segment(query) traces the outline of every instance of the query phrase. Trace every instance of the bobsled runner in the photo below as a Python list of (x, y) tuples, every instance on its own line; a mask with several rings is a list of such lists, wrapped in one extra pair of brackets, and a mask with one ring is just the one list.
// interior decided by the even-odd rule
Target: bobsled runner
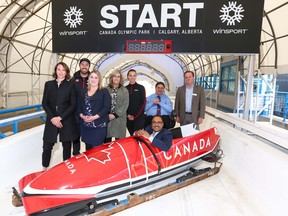
[[(125, 138), (101, 145), (69, 159), (51, 168), (44, 172), (38, 172), (30, 174), (22, 178), (19, 182), (19, 188), (22, 201), (27, 215), (76, 215), (91, 214), (102, 208), (110, 204), (117, 205), (119, 200), (124, 200), (130, 194), (142, 194), (148, 191), (153, 191), (168, 184), (171, 178), (178, 179), (177, 182), (182, 182), (203, 173), (209, 175), (209, 170), (197, 174), (195, 170), (191, 171), (193, 164), (204, 158), (211, 162), (216, 162), (222, 153), (219, 147), (220, 136), (215, 127), (198, 133), (182, 137), (181, 129), (176, 128), (172, 130), (173, 138), (173, 142), (171, 148), (166, 152), (154, 147), (149, 140), (143, 137), (135, 136)], [(182, 174), (189, 171), (187, 175)]]
[(192, 184), (207, 178), (216, 174), (220, 171), (220, 167), (222, 166), (222, 162), (215, 161), (214, 168), (209, 167), (198, 169), (190, 168), (188, 172), (184, 175), (175, 179), (177, 180), (161, 187), (156, 188), (158, 189), (148, 191), (141, 194), (133, 193), (129, 194), (126, 199), (115, 202), (109, 203), (100, 207), (95, 210), (97, 211), (90, 216), (109, 216), (113, 214), (140, 204), (157, 198), (161, 196)]

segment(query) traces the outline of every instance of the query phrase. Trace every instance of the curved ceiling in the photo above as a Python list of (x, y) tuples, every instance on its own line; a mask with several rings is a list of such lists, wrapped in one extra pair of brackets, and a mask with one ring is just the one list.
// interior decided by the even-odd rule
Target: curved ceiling
[[(73, 54), (61, 53), (57, 55), (52, 53), (51, 10), (51, 0), (0, 0), (0, 53), (1, 89), (2, 93), (25, 90), (33, 93), (40, 91), (43, 86), (43, 82), (47, 80), (53, 70), (53, 65), (60, 60), (65, 62), (69, 65), (72, 72), (78, 71), (79, 58), (86, 57), (91, 60), (93, 66), (97, 69), (106, 77), (114, 69), (120, 69), (125, 73), (130, 68), (135, 68), (143, 79), (153, 83), (160, 80), (165, 82), (167, 90), (173, 93), (176, 87), (183, 84), (183, 71), (188, 70), (196, 71), (196, 76), (204, 76), (219, 73), (221, 57), (220, 55), (200, 55), (191, 54), (147, 55), (99, 53), (89, 53)], [(257, 56), (258, 62), (255, 69), (260, 69), (261, 73), (269, 74), (287, 73), (288, 69), (287, 58), (285, 54), (288, 47), (288, 26), (283, 24), (281, 17), (286, 17), (288, 10), (288, 2), (281, 0), (265, 0), (260, 49), (260, 54)], [(26, 87), (18, 85), (16, 86), (12, 85), (11, 79), (23, 79), (24, 76), (27, 80)]]

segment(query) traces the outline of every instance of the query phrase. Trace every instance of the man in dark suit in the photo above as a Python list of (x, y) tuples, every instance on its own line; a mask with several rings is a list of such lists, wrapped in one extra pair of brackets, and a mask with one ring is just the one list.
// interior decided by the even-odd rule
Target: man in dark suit
[(178, 88), (175, 99), (175, 106), (176, 120), (181, 126), (193, 123), (196, 125), (196, 129), (200, 130), (198, 125), (202, 123), (205, 116), (205, 106), (206, 108), (205, 99), (205, 95), (203, 87), (196, 85), (195, 84), (195, 80), (194, 73), (191, 71), (186, 71), (184, 74), (185, 85), (182, 86)]
[(164, 151), (168, 151), (170, 148), (172, 144), (172, 135), (171, 131), (170, 131), (165, 128), (163, 128), (164, 124), (164, 122), (161, 116), (154, 116), (152, 120), (152, 124), (146, 127), (145, 130), (139, 130), (134, 133), (137, 135), (142, 136), (150, 140), (153, 146), (154, 146)]

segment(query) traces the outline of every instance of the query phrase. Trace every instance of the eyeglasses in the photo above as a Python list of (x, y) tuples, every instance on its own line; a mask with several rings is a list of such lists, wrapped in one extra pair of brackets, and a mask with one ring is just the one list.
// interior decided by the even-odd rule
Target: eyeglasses
[(152, 122), (152, 124), (163, 124), (163, 122)]

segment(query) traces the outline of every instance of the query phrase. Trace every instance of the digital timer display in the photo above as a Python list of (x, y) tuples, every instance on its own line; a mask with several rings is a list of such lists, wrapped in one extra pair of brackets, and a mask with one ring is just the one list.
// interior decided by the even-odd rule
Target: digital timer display
[(172, 40), (127, 40), (126, 43), (126, 53), (171, 53), (172, 51)]

